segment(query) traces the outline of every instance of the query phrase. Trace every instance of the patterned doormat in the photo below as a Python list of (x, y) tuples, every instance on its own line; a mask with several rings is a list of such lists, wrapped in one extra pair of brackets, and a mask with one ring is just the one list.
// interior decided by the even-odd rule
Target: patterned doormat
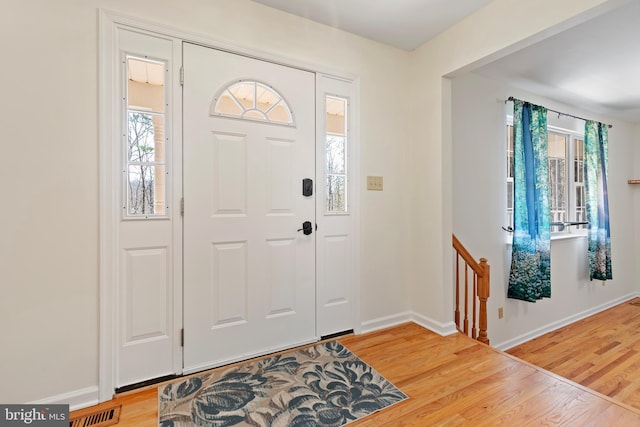
[(159, 387), (159, 424), (163, 427), (200, 426), (339, 426), (343, 425), (407, 399), (406, 395), (337, 341), (331, 341), (307, 348), (206, 373)]

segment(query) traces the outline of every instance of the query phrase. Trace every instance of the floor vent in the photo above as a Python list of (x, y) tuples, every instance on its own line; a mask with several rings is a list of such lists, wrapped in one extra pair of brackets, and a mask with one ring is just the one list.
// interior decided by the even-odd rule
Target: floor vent
[(75, 418), (70, 419), (70, 427), (104, 427), (118, 424), (121, 410), (121, 405), (116, 406), (103, 409), (90, 413), (84, 414)]

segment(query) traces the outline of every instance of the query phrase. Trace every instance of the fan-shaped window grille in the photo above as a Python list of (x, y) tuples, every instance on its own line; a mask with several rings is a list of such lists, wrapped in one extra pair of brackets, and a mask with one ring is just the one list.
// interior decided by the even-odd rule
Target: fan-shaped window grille
[(257, 121), (294, 126), (293, 115), (288, 105), (282, 96), (275, 90), (271, 87), (262, 83), (254, 81), (240, 81), (230, 85), (219, 93), (221, 94), (213, 101), (211, 114)]

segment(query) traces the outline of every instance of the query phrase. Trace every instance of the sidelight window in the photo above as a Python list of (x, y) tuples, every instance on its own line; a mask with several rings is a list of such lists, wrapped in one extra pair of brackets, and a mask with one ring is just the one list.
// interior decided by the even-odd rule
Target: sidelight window
[(166, 161), (167, 139), (165, 132), (166, 118), (166, 91), (165, 87), (166, 63), (129, 56), (126, 56), (126, 69), (127, 83), (125, 100), (126, 108), (125, 168), (124, 169), (126, 190), (125, 217), (142, 217), (165, 216), (167, 211), (166, 200), (166, 178), (167, 168)]
[(346, 213), (348, 210), (348, 190), (347, 192), (348, 184), (347, 176), (348, 168), (347, 156), (348, 150), (348, 119), (347, 115), (348, 105), (347, 99), (334, 96), (326, 96), (326, 187), (325, 204), (327, 213)]

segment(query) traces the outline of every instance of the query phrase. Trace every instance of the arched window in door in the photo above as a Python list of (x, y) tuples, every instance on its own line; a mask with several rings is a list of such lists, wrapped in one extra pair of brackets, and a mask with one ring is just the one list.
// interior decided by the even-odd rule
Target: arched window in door
[(219, 92), (219, 93), (213, 101), (211, 109), (211, 115), (223, 116), (291, 126), (294, 126), (293, 114), (284, 98), (273, 88), (263, 83), (247, 80), (240, 80), (229, 85)]

